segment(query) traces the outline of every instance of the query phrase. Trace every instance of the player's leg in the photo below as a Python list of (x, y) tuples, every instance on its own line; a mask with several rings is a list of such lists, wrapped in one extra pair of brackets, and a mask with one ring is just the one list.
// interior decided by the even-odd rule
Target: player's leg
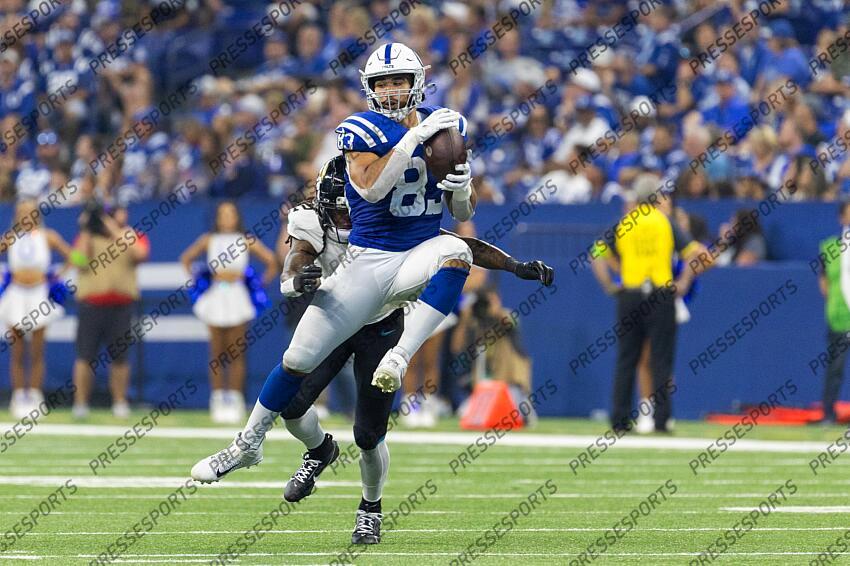
[(354, 368), (358, 391), (355, 413), (354, 434), (355, 441), (361, 452), (360, 467), (361, 471), (362, 497), (356, 515), (355, 527), (351, 541), (356, 544), (375, 544), (380, 542), (380, 529), (382, 518), (381, 504), (383, 487), (388, 474), (390, 459), (385, 438), (395, 393), (385, 393), (370, 383), (372, 376), (384, 354), (396, 344), (404, 328), (404, 318), (400, 309), (380, 321), (366, 327), (352, 338), (355, 352)]
[(444, 321), (458, 302), (472, 262), (472, 254), (467, 244), (454, 236), (441, 235), (420, 244), (408, 252), (393, 282), (391, 298), (411, 301), (421, 287), (425, 286), (412, 306), (404, 331), (397, 345), (384, 356), (375, 372), (373, 382), (385, 391), (394, 391), (398, 389), (411, 357)]
[(335, 349), (364, 325), (379, 311), (385, 297), (374, 274), (375, 267), (370, 260), (370, 254), (360, 253), (346, 266), (335, 271), (333, 275), (323, 282), (296, 328), (289, 346), (284, 353), (282, 361), (269, 374), (245, 428), (245, 437), (255, 436), (258, 443), (270, 427), (274, 413), (279, 413), (285, 409), (298, 392), (303, 377), (311, 372)]
[(305, 377), (297, 395), (281, 414), (288, 431), (296, 438), (302, 442), (307, 450), (303, 455), (302, 463), (286, 484), (283, 497), (290, 502), (299, 501), (311, 493), (318, 477), (327, 466), (334, 462), (339, 455), (338, 445), (331, 435), (324, 432), (319, 422), (319, 418), (313, 404), (322, 392), (339, 373), (352, 353), (351, 339), (348, 339), (330, 354), (315, 370)]
[[(342, 344), (319, 367), (301, 381), (301, 387), (295, 397), (283, 411), (269, 411), (258, 402), (248, 423), (254, 423), (238, 434), (228, 447), (197, 462), (191, 470), (191, 478), (204, 483), (216, 482), (230, 473), (241, 468), (249, 468), (260, 463), (263, 459), (262, 444), (268, 431), (273, 427), (275, 419), (280, 414), (294, 422), (287, 421), (287, 427), (294, 436), (303, 442), (308, 449), (308, 454), (321, 450), (319, 461), (328, 461), (321, 467), (331, 464), (338, 454), (338, 449), (332, 438), (327, 442), (333, 450), (324, 450), (323, 441), (326, 437), (318, 422), (311, 404), (336, 373), (350, 353), (341, 351), (348, 348), (346, 344)], [(310, 492), (312, 488), (311, 484), (299, 499)], [(314, 474), (314, 478), (318, 476), (319, 471)]]

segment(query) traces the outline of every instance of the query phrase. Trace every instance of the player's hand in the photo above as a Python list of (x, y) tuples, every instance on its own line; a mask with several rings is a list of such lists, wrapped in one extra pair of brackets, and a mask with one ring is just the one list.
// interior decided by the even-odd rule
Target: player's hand
[(419, 124), (411, 130), (415, 136), (418, 143), (422, 143), (441, 130), (453, 127), (457, 127), (461, 116), (456, 111), (445, 108), (440, 108), (429, 115)]
[(550, 286), (554, 279), (554, 269), (550, 266), (546, 265), (543, 261), (537, 260), (517, 264), (515, 273), (519, 278), (527, 280), (539, 280), (545, 286)]
[(456, 165), (457, 174), (448, 174), (445, 179), (437, 183), (437, 187), (446, 191), (457, 192), (461, 198), (463, 193), (469, 193), (470, 191), (472, 177), (471, 174), (471, 168), (468, 162)]
[(319, 288), (321, 281), (322, 269), (319, 265), (311, 264), (302, 267), (293, 278), (293, 286), (296, 291), (300, 293), (310, 293)]

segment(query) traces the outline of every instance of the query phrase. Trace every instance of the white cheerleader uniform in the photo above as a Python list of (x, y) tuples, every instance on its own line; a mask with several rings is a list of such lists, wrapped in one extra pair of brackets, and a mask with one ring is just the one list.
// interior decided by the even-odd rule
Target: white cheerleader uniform
[[(46, 281), (35, 285), (26, 286), (11, 282), (0, 299), (0, 321), (6, 328), (15, 328), (26, 333), (45, 327), (64, 315), (64, 308), (49, 297), (49, 286)], [(45, 233), (37, 228), (21, 236), (8, 250), (9, 269), (12, 274), (22, 270), (36, 270), (46, 275), (50, 265), (50, 250)]]
[[(256, 311), (243, 277), (233, 282), (212, 279), (210, 288), (199, 297), (193, 308), (194, 314), (208, 326), (224, 328), (238, 326), (256, 318)], [(249, 263), (249, 252), (245, 248), (246, 244), (244, 233), (220, 233), (210, 235), (207, 251), (207, 266), (223, 253), (229, 261), (223, 269), (244, 275)], [(241, 248), (237, 243), (240, 238), (244, 239)]]

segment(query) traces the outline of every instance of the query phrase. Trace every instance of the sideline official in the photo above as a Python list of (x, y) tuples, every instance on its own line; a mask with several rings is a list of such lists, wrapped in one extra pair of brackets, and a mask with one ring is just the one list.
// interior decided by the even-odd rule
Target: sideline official
[[(633, 425), (629, 416), (633, 400), (636, 369), (645, 340), (650, 342), (650, 368), (655, 392), (654, 424), (656, 432), (668, 432), (668, 420), (671, 415), (671, 403), (664, 384), (672, 375), (677, 327), (675, 309), (675, 297), (686, 294), (696, 273), (686, 268), (674, 282), (672, 268), (677, 251), (686, 263), (705, 250), (655, 206), (670, 196), (657, 191), (662, 181), (655, 175), (646, 173), (636, 178), (631, 191), (627, 195), (626, 212), (609, 238), (599, 245), (604, 251), (592, 266), (605, 291), (617, 297), (617, 320), (622, 322), (626, 331), (619, 339), (615, 373), (611, 419), (614, 430), (630, 430)], [(620, 287), (613, 282), (607, 264), (618, 264), (622, 282)]]
[(850, 250), (846, 250), (850, 234), (850, 201), (840, 203), (839, 212), (839, 221), (842, 227), (841, 237), (834, 236), (826, 239), (820, 243), (821, 271), (819, 278), (819, 287), (825, 299), (825, 313), (828, 330), (827, 334), (828, 354), (823, 394), (823, 417), (819, 422), (823, 424), (835, 424), (837, 420), (835, 411), (835, 407), (844, 377), (844, 369), (847, 352), (850, 347), (850, 307)]

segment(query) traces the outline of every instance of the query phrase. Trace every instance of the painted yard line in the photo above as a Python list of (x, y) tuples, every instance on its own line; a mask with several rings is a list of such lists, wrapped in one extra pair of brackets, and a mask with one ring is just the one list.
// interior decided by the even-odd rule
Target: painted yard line
[[(240, 555), (244, 557), (312, 556), (337, 556), (339, 551), (329, 552), (250, 552)], [(734, 556), (817, 556), (819, 551), (805, 552), (738, 552), (728, 551), (723, 555)], [(580, 552), (496, 552), (488, 551), (486, 556), (581, 556)], [(606, 552), (604, 556), (699, 556), (700, 552)], [(369, 551), (369, 556), (457, 556), (458, 552), (391, 552)], [(176, 557), (216, 557), (218, 554), (124, 554), (125, 558), (130, 559), (138, 557), (161, 557), (165, 558)], [(97, 558), (97, 554), (53, 554), (40, 556), (43, 558)], [(0, 558), (7, 558), (5, 554), (0, 554)]]
[[(552, 435), (532, 433), (520, 433), (504, 436), (498, 445), (541, 448), (585, 448), (597, 440), (597, 436), (585, 435)], [(468, 445), (473, 443), (482, 433), (456, 432), (423, 432), (393, 431), (389, 437), (393, 444), (419, 444)], [(53, 425), (44, 423), (33, 429), (29, 434), (37, 436), (120, 437), (127, 429), (119, 426), (103, 425)], [(740, 452), (799, 452), (804, 453), (821, 452), (829, 442), (741, 440), (730, 450)], [(673, 450), (702, 450), (712, 439), (692, 438), (657, 438), (623, 437), (616, 445), (626, 448), (643, 449), (649, 448)], [(234, 429), (189, 428), (174, 428), (158, 427), (146, 435), (154, 438), (212, 439), (233, 439)], [(338, 441), (353, 442), (353, 433), (349, 430), (328, 430)], [(295, 441), (286, 431), (274, 430), (268, 434), (268, 439)], [(0, 429), (11, 427), (13, 423), (0, 423)]]
[[(537, 509), (534, 514), (546, 515), (622, 515), (622, 511), (606, 510), (555, 510)], [(673, 515), (688, 514), (694, 514), (698, 515), (718, 513), (724, 510), (712, 511), (708, 509), (676, 510), (665, 510), (657, 509), (652, 513)], [(84, 511), (86, 516), (92, 515), (123, 516), (138, 515), (138, 511), (114, 511), (110, 512), (94, 511)], [(468, 515), (470, 512), (443, 510), (417, 510), (417, 514), (430, 515), (457, 515), (461, 514)], [(351, 515), (351, 511), (321, 511), (299, 510), (298, 515)], [(220, 517), (223, 513), (219, 511), (212, 512), (190, 511), (173, 511), (171, 515), (184, 515), (213, 516)], [(0, 515), (18, 516), (29, 512), (30, 508), (23, 508), (18, 511), (0, 511)], [(257, 511), (234, 511), (228, 510), (226, 515), (231, 516), (235, 515), (256, 516)], [(504, 511), (475, 511), (475, 515), (504, 515)], [(79, 516), (81, 511), (66, 512), (60, 511), (53, 511), (50, 515), (64, 515)]]
[[(187, 477), (182, 476), (166, 477), (134, 476), (118, 476), (114, 477), (90, 477), (74, 478), (74, 483), (81, 488), (162, 488), (171, 488), (186, 481)], [(49, 486), (54, 487), (65, 482), (70, 478), (63, 476), (23, 476), (19, 477), (5, 476), (0, 476), (0, 485)], [(282, 489), (287, 481), (254, 481), (252, 482), (220, 482), (202, 486), (205, 488), (222, 489)], [(361, 481), (332, 481), (319, 480), (316, 484), (320, 487), (361, 487)]]
[[(553, 499), (586, 499), (593, 500), (602, 498), (611, 499), (628, 499), (645, 497), (646, 493), (641, 491), (620, 494), (602, 493), (558, 493), (547, 496)], [(526, 496), (520, 492), (511, 494), (437, 494), (429, 496), (429, 498), (450, 500), (457, 499), (521, 499)], [(733, 494), (726, 495), (718, 493), (699, 493), (677, 494), (677, 499), (700, 499), (704, 498), (719, 499), (754, 499), (763, 498), (764, 494), (760, 492)], [(78, 493), (74, 495), (74, 500), (89, 499), (130, 500), (156, 499), (160, 500), (163, 496), (157, 494), (143, 495), (121, 493), (106, 495), (90, 495)], [(228, 495), (204, 494), (203, 500), (221, 499), (225, 500), (240, 499), (248, 499), (257, 500), (258, 494), (244, 494), (237, 493)], [(846, 492), (829, 492), (827, 493), (808, 493), (796, 497), (802, 499), (838, 498), (846, 497)], [(0, 495), (0, 499), (44, 499), (43, 493), (30, 495)], [(351, 494), (321, 494), (320, 499), (340, 499), (351, 500)], [(403, 499), (409, 494), (402, 490), (397, 492), (385, 490), (386, 498)]]
[[(850, 513), (850, 506), (789, 506), (785, 507), (778, 507), (771, 512), (803, 514), (820, 514), (843, 513)], [(751, 511), (752, 509), (748, 507), (723, 507), (719, 510), (730, 512), (742, 512)]]
[[(180, 531), (147, 532), (145, 536), (198, 535), (235, 535), (244, 534), (244, 530), (188, 530)], [(716, 532), (728, 529), (728, 524), (714, 527), (633, 528), (632, 532)], [(512, 528), (511, 532), (607, 532), (611, 527), (598, 527), (550, 528)], [(350, 533), (351, 529), (286, 529), (265, 531), (265, 534), (297, 535), (304, 534), (333, 534)], [(27, 537), (46, 536), (112, 536), (124, 534), (124, 531), (95, 531), (91, 532), (29, 532)], [(756, 527), (747, 532), (790, 531), (845, 531), (848, 527), (770, 527), (760, 528)], [(419, 528), (415, 529), (393, 529), (393, 532), (421, 533), (481, 532), (480, 528), (473, 529), (453, 528)]]
[[(119, 488), (146, 489), (150, 488), (171, 487), (186, 480), (184, 476), (132, 476), (117, 475), (105, 477), (84, 477), (75, 481), (79, 487), (107, 489)], [(42, 476), (30, 474), (18, 474), (14, 475), (0, 475), (0, 485), (31, 486), (35, 487), (54, 486), (67, 480), (68, 476)], [(229, 480), (202, 486), (217, 489), (282, 489), (287, 480), (269, 481), (233, 481)], [(740, 485), (745, 486), (774, 485), (776, 481), (768, 479), (745, 479), (737, 480), (721, 479), (713, 480), (699, 478), (696, 483), (706, 486)], [(582, 479), (574, 479), (569, 482), (574, 485), (657, 485), (658, 481), (653, 479), (594, 480)], [(318, 480), (318, 486), (325, 488), (340, 488), (361, 487), (361, 482), (352, 480)], [(802, 485), (811, 485), (820, 487), (833, 485), (837, 486), (850, 484), (850, 480), (831, 480), (825, 481), (810, 480), (797, 482)], [(452, 486), (479, 484), (478, 480), (452, 479)], [(512, 483), (527, 485), (536, 485), (540, 483), (540, 479), (519, 479)], [(399, 478), (391, 481), (397, 487), (414, 481), (404, 478)], [(411, 470), (399, 466), (396, 472), (400, 473)]]

